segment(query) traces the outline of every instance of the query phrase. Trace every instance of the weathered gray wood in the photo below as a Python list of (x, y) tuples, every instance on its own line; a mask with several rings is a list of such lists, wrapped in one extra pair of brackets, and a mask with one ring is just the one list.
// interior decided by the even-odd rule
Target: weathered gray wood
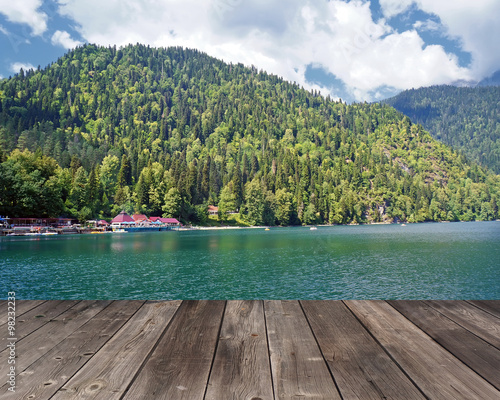
[[(243, 332), (261, 328), (267, 319), (275, 394), (279, 398), (339, 398), (325, 358), (337, 379), (338, 386), (342, 388), (343, 384), (335, 368), (346, 368), (350, 362), (366, 371), (366, 380), (380, 387), (391, 382), (395, 376), (386, 370), (385, 360), (380, 362), (377, 353), (365, 356), (372, 360), (363, 360), (362, 354), (372, 354), (365, 347), (365, 335), (354, 329), (358, 321), (347, 317), (338, 302), (301, 302), (309, 321), (305, 317), (298, 302), (266, 302), (263, 318), (261, 302), (228, 302), (219, 340), (217, 338), (225, 302), (184, 302), (168, 326), (168, 315), (152, 309), (150, 303), (118, 301), (93, 302), (83, 301), (70, 308), (71, 302), (39, 302), (23, 301), (22, 319), (16, 308), (20, 332), (29, 327), (17, 344), (18, 388), (15, 394), (8, 397), (6, 382), (0, 382), (0, 399), (47, 398), (55, 394), (57, 400), (69, 398), (111, 398), (122, 396), (124, 388), (128, 399), (145, 398), (193, 399), (219, 395), (231, 392), (217, 386), (245, 387), (245, 379), (254, 380), (262, 360), (257, 362), (260, 336), (246, 337)], [(496, 321), (497, 301), (452, 302), (450, 307), (444, 307), (445, 302), (436, 302), (430, 309), (433, 317), (429, 318), (424, 311), (428, 301), (421, 302), (423, 315), (412, 314), (405, 317), (386, 302), (344, 302), (349, 306), (391, 357), (429, 398), (500, 398), (500, 392), (464, 364), (468, 363), (491, 382), (499, 368), (492, 365), (489, 377), (474, 364), (482, 360), (468, 361), (456, 351), (462, 362), (437, 343), (465, 344), (459, 351), (476, 353), (480, 349), (486, 362), (493, 356), (462, 337), (464, 331), (481, 343), (480, 331), (484, 330), (495, 338), (494, 330), (485, 321)], [(0, 376), (5, 376), (7, 364), (4, 351), (0, 353)], [(231, 364), (240, 370), (232, 377)], [(244, 304), (253, 304), (245, 316)], [(259, 384), (270, 387), (264, 376)], [(408, 320), (414, 319), (427, 333)], [(355, 397), (344, 391), (343, 399)], [(315, 304), (325, 303), (323, 310)], [(334, 394), (323, 394), (330, 389)], [(264, 399), (268, 396), (263, 393), (259, 397)]]
[(424, 399), (423, 395), (390, 358), (342, 302), (338, 301), (301, 301), (302, 306), (323, 354), (329, 365), (343, 399)]
[(441, 313), (475, 334), (494, 346), (498, 349), (500, 349), (500, 319), (493, 316), (464, 301), (427, 301), (425, 302)]
[(139, 311), (108, 341), (90, 361), (56, 393), (52, 400), (82, 399), (109, 400), (121, 398), (142, 364), (162, 334), (182, 301), (170, 301), (168, 302), (149, 302), (143, 305)]
[(474, 300), (470, 301), (467, 301), (477, 307), (482, 309), (487, 312), (499, 318), (500, 318), (500, 300)]
[[(38, 306), (29, 310), (18, 317), (16, 315), (16, 337), (18, 341), (30, 334), (78, 303), (77, 299), (70, 301), (47, 301), (42, 303)], [(4, 343), (5, 337), (0, 337), (1, 349), (5, 349)], [(0, 325), (0, 333), (3, 327)]]
[(140, 399), (170, 400), (183, 399), (190, 400), (203, 399), (215, 350), (225, 304), (225, 301), (184, 301), (179, 308), (163, 336), (123, 399), (133, 400)]
[[(44, 303), (44, 300), (15, 300), (15, 307), (16, 319), (21, 318), (23, 314), (40, 305)], [(8, 307), (8, 300), (2, 300), (0, 304), (0, 310), (2, 310), (0, 317), (0, 330), (3, 324), (7, 323), (8, 319), (8, 313), (7, 315)]]
[(218, 346), (207, 389), (205, 400), (217, 400), (224, 399), (245, 400), (258, 399), (265, 400), (274, 398), (272, 384), (263, 307), (262, 301), (228, 301), (224, 315)]
[(140, 301), (123, 301), (110, 304), (86, 323), (73, 332), (29, 367), (17, 377), (17, 389), (14, 397), (5, 396), (5, 398), (45, 400), (51, 398), (56, 391), (74, 374), (110, 339), (139, 308), (144, 303)]
[(341, 399), (327, 365), (322, 355), (298, 301), (264, 301), (267, 328), (275, 397), (281, 399), (306, 399), (310, 398), (319, 399)]
[(386, 302), (382, 301), (356, 301), (352, 300), (345, 302), (363, 324), (392, 357), (417, 385), (424, 394), (433, 399), (498, 399), (500, 395), (498, 390), (443, 348)]
[[(80, 327), (111, 303), (111, 301), (82, 301), (76, 305), (45, 324), (40, 328), (16, 343), (16, 353), (17, 357), (16, 364), (16, 368), (18, 372), (22, 371)], [(0, 354), (0, 377), (7, 373), (9, 366), (6, 360), (8, 355), (5, 351)]]
[(393, 301), (388, 302), (407, 318), (431, 337), (438, 343), (500, 390), (500, 351), (440, 313), (425, 303), (417, 301)]

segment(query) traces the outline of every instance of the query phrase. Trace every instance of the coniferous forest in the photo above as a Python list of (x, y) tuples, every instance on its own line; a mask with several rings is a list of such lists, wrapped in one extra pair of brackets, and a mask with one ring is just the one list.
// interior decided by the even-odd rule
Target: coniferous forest
[(230, 212), (238, 211), (242, 220), (253, 225), (277, 225), (331, 223), (337, 224), (391, 221), (491, 220), (499, 217), (500, 177), (479, 166), (435, 139), (421, 127), (387, 104), (346, 104), (303, 89), (276, 76), (239, 64), (227, 64), (198, 51), (179, 48), (158, 49), (135, 44), (122, 48), (85, 45), (67, 54), (46, 68), (21, 72), (14, 77), (0, 81), (0, 216), (69, 216), (84, 221), (91, 218), (108, 218), (121, 211), (178, 217), (184, 222), (202, 223), (206, 220), (208, 205), (218, 205), (220, 220), (226, 220)]
[(457, 87), (445, 85), (424, 88), (407, 90), (385, 101), (387, 103), (411, 118), (413, 122), (422, 124), (431, 134), (435, 138), (464, 153), (469, 159), (489, 168), (496, 174), (500, 174), (500, 86), (480, 87), (473, 88), (467, 87)]

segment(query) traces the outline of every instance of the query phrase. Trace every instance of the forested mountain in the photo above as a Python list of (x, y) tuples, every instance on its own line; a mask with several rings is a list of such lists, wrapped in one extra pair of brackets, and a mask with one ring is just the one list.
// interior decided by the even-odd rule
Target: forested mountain
[(470, 159), (488, 167), (496, 173), (500, 173), (500, 86), (480, 87), (475, 88), (447, 86), (442, 85), (405, 91), (385, 101), (412, 119), (413, 123), (419, 123), (436, 138), (462, 152)]
[(0, 81), (0, 147), (2, 151), (0, 169), (0, 214), (15, 216), (73, 215), (83, 220), (92, 217), (108, 217), (123, 209), (132, 212), (179, 217), (185, 221), (201, 222), (206, 216), (208, 204), (218, 205), (221, 218), (226, 218), (229, 211), (239, 210), (242, 217), (251, 224), (350, 223), (399, 219), (408, 221), (493, 219), (498, 217), (499, 177), (484, 170), (435, 140), (419, 126), (387, 104), (355, 104), (350, 106), (302, 89), (273, 75), (237, 64), (227, 64), (198, 51), (179, 48), (158, 49), (137, 45), (118, 49), (85, 45), (69, 53), (44, 69), (22, 71), (12, 78)]

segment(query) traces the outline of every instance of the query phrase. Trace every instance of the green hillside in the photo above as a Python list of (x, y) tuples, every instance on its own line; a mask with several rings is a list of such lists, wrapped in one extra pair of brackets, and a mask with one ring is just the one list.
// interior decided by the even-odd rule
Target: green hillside
[(488, 167), (496, 173), (500, 173), (500, 86), (470, 88), (449, 86), (433, 86), (430, 87), (404, 91), (386, 102), (410, 117), (413, 122), (419, 123), (436, 138), (462, 152), (472, 160)]
[(252, 67), (225, 63), (198, 51), (179, 48), (156, 49), (138, 45), (118, 49), (86, 45), (71, 52), (43, 70), (24, 72), (0, 82), (0, 214), (12, 216), (72, 215), (82, 219), (111, 216), (122, 209), (154, 215), (176, 216), (185, 221), (199, 222), (206, 219), (208, 204), (218, 205), (223, 220), (229, 211), (239, 210), (242, 219), (253, 225), (369, 222), (399, 219), (408, 221), (493, 219), (498, 217), (500, 178), (471, 163), (439, 142), (390, 106), (378, 104), (347, 104), (333, 101)]

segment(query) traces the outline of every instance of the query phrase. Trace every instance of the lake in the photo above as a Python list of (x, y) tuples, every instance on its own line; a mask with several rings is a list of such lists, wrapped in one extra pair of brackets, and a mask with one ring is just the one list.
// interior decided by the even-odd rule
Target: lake
[(500, 221), (489, 222), (443, 223), (318, 227), (317, 231), (304, 227), (262, 229), (205, 230), (93, 235), (62, 235), (41, 238), (25, 237), (0, 237), (0, 297), (6, 299), (8, 291), (15, 291), (18, 299), (500, 299)]

